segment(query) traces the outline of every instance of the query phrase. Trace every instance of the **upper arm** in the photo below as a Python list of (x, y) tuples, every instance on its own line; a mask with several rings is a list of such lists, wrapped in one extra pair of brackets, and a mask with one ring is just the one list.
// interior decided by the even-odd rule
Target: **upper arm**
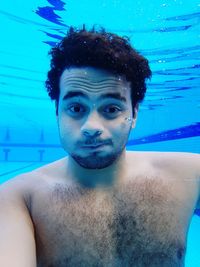
[(197, 206), (197, 207), (195, 208), (200, 209), (200, 155), (198, 155), (197, 164), (197, 176), (199, 188), (199, 196)]
[[(192, 153), (188, 153), (189, 155), (189, 160), (188, 160), (190, 164), (189, 165), (189, 169), (191, 170), (192, 176), (196, 182), (198, 194), (198, 197), (196, 205), (196, 209), (200, 209), (200, 155), (198, 154)], [(186, 167), (188, 165), (186, 161), (185, 162)]]
[[(188, 191), (189, 193), (189, 188), (191, 189), (192, 188), (191, 194), (193, 194), (195, 201), (196, 209), (200, 209), (200, 155), (195, 153), (194, 153), (172, 152), (174, 153), (168, 153), (168, 159), (166, 165), (170, 169), (173, 174), (177, 174), (185, 183), (186, 181), (186, 186), (188, 185)], [(170, 160), (169, 158), (170, 155)], [(189, 185), (191, 184), (192, 186)]]
[(0, 266), (13, 267), (36, 267), (36, 253), (34, 235), (34, 230), (32, 222), (25, 202), (23, 196), (16, 186), (12, 183), (3, 184), (0, 188)]

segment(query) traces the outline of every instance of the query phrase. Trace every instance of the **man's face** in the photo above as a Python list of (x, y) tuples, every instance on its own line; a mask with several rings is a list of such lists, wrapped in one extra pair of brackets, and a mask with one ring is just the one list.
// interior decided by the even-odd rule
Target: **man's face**
[[(131, 129), (133, 125), (130, 85), (123, 76), (115, 75), (106, 71), (90, 67), (74, 68), (64, 70), (61, 76), (60, 81), (60, 92), (57, 116), (61, 143), (66, 152), (82, 167), (90, 169), (101, 169), (109, 166), (123, 153)], [(135, 114), (138, 114), (136, 109)]]

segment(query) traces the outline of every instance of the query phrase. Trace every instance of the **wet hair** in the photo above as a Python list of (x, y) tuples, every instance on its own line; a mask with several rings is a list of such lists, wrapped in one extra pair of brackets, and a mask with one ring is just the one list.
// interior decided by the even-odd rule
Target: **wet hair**
[(59, 83), (61, 75), (66, 68), (75, 67), (92, 67), (106, 70), (116, 75), (124, 75), (127, 81), (129, 81), (131, 86), (131, 98), (133, 111), (137, 103), (143, 101), (146, 91), (146, 79), (151, 77), (151, 71), (147, 59), (143, 56), (131, 46), (130, 41), (128, 37), (121, 37), (112, 33), (106, 32), (104, 28), (97, 29), (94, 27), (90, 30), (86, 30), (85, 25), (80, 29), (70, 27), (65, 37), (51, 49), (49, 53), (51, 56), (51, 68), (48, 73), (48, 77), (46, 81), (46, 87), (49, 95), (52, 100), (56, 100), (56, 114), (57, 112), (60, 91), (59, 87)]

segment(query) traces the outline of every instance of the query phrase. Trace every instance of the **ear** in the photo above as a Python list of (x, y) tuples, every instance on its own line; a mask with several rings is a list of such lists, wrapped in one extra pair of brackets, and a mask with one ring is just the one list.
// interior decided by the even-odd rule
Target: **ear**
[(132, 122), (132, 129), (135, 128), (136, 124), (136, 122), (138, 114), (139, 109), (139, 105), (138, 102), (135, 106), (134, 111), (134, 116)]

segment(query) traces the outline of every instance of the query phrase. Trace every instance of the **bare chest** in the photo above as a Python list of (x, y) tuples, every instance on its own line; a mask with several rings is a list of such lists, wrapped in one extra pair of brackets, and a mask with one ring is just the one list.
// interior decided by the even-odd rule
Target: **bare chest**
[[(183, 266), (185, 250), (185, 242), (188, 223), (188, 211), (183, 212), (184, 206), (184, 199), (176, 196), (170, 185), (151, 181), (139, 182), (135, 181), (134, 183), (130, 182), (103, 194), (98, 194), (94, 191), (77, 188), (67, 188), (57, 185), (48, 193), (48, 197), (45, 197), (46, 201), (38, 200), (33, 201), (32, 206), (32, 216), (35, 227), (37, 248), (38, 266), (52, 267), (91, 266), (99, 266), (106, 267), (110, 266), (121, 267), (132, 266), (139, 267), (148, 266), (152, 267), (161, 266)], [(40, 205), (40, 209), (36, 208)]]

